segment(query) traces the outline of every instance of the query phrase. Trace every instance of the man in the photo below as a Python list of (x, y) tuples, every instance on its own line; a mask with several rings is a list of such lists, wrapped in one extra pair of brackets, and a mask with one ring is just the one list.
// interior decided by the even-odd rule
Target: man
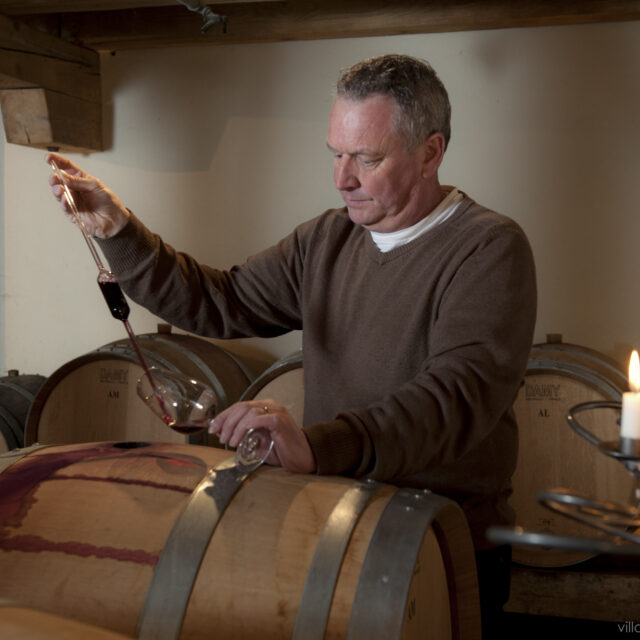
[[(178, 253), (145, 228), (104, 185), (59, 156), (53, 156), (70, 174), (69, 184), (79, 199), (85, 222), (100, 244), (124, 289), (135, 300), (180, 328), (212, 337), (271, 336), (303, 328), (305, 395), (304, 430), (299, 430), (285, 408), (274, 401), (237, 403), (218, 415), (211, 430), (234, 447), (248, 429), (266, 426), (275, 442), (270, 462), (296, 472), (365, 476), (402, 486), (425, 487), (459, 501), (466, 513), (477, 550), (484, 612), (491, 610), (486, 596), (493, 596), (495, 612), (506, 596), (495, 591), (508, 583), (508, 553), (492, 551), (483, 533), (488, 525), (513, 522), (507, 500), (516, 459), (517, 431), (511, 408), (525, 369), (535, 321), (535, 274), (530, 248), (520, 228), (512, 221), (482, 207), (456, 188), (440, 186), (437, 173), (450, 137), (450, 106), (445, 88), (429, 65), (411, 57), (391, 55), (362, 61), (341, 75), (330, 116), (327, 144), (334, 158), (334, 182), (346, 205), (300, 225), (283, 241), (226, 272), (200, 265), (187, 255)], [(61, 188), (52, 176), (53, 193), (62, 201)], [(502, 577), (496, 577), (496, 563), (503, 565)]]

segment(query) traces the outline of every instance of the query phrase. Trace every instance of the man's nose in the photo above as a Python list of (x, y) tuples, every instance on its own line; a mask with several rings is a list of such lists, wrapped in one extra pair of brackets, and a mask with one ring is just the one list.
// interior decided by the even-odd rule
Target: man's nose
[(353, 161), (351, 158), (341, 157), (343, 158), (336, 158), (334, 165), (334, 181), (335, 185), (338, 190), (348, 190), (357, 188), (359, 186), (359, 182)]

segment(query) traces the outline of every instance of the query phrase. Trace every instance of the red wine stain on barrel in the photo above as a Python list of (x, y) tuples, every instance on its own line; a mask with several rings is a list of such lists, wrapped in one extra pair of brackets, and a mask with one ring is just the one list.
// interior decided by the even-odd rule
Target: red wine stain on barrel
[(162, 454), (156, 455), (148, 451), (141, 455), (130, 451), (119, 452), (109, 444), (102, 444), (69, 451), (28, 456), (19, 461), (0, 474), (0, 550), (31, 552), (51, 551), (65, 553), (83, 557), (91, 556), (144, 564), (155, 565), (159, 554), (146, 551), (93, 545), (77, 541), (54, 542), (37, 535), (20, 535), (18, 531), (12, 536), (12, 530), (18, 529), (31, 508), (37, 500), (36, 491), (41, 484), (48, 481), (70, 479), (108, 482), (147, 486), (190, 494), (192, 489), (179, 485), (143, 480), (114, 477), (92, 477), (80, 474), (73, 476), (54, 476), (59, 470), (89, 458), (100, 457), (104, 459), (110, 458), (157, 457), (166, 465), (203, 471), (204, 463), (200, 459)]
[(182, 486), (156, 482), (145, 480), (111, 477), (90, 476), (85, 474), (75, 474), (73, 475), (55, 476), (49, 479), (52, 481), (75, 480), (84, 480), (94, 482), (103, 482), (116, 484), (133, 485), (160, 489), (179, 492), (187, 494), (192, 494), (192, 489)]
[(19, 527), (35, 500), (34, 495), (35, 491), (40, 484), (48, 479), (59, 470), (88, 457), (97, 456), (104, 451), (104, 447), (90, 447), (59, 453), (28, 456), (10, 467), (0, 475), (0, 540), (6, 535), (4, 531), (5, 527)]
[(103, 558), (155, 566), (160, 553), (150, 553), (146, 551), (95, 545), (76, 541), (60, 542), (54, 542), (36, 535), (18, 535), (0, 541), (0, 547), (6, 551), (39, 552), (59, 552), (82, 557), (88, 557), (92, 556), (103, 559)]

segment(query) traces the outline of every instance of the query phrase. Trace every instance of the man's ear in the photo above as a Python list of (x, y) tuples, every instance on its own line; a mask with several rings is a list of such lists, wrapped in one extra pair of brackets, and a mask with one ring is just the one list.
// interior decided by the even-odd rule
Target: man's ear
[(436, 175), (443, 158), (446, 146), (444, 137), (442, 133), (437, 132), (432, 134), (423, 142), (422, 147), (423, 156), (422, 159), (422, 178), (430, 178)]

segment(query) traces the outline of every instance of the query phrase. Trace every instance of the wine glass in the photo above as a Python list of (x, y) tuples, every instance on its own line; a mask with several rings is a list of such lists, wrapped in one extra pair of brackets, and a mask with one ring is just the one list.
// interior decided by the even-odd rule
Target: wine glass
[[(137, 382), (137, 392), (139, 396), (156, 415), (168, 426), (174, 430), (184, 434), (192, 434), (209, 427), (217, 412), (218, 398), (214, 391), (207, 385), (181, 373), (156, 367), (152, 367), (141, 375)], [(239, 443), (235, 453), (236, 465), (246, 469), (252, 469), (263, 463), (273, 447), (273, 442), (268, 430), (264, 428), (250, 429)]]

